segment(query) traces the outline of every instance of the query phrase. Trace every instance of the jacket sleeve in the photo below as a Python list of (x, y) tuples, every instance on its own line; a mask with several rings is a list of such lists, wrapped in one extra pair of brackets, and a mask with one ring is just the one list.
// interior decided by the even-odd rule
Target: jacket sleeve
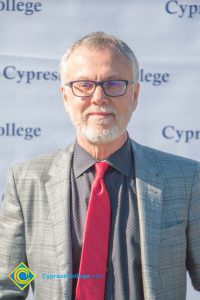
[(192, 282), (193, 285), (195, 289), (200, 291), (200, 164), (197, 164), (197, 166), (194, 178), (192, 187), (191, 194), (189, 209), (188, 221), (187, 232), (187, 266)]
[(18, 300), (25, 299), (28, 293), (28, 286), (22, 291), (10, 280), (9, 275), (22, 261), (27, 265), (26, 257), (25, 242), (25, 233), (23, 215), (16, 187), (15, 179), (12, 170), (10, 170), (7, 180), (6, 189), (3, 200), (0, 212), (0, 299), (7, 300)]

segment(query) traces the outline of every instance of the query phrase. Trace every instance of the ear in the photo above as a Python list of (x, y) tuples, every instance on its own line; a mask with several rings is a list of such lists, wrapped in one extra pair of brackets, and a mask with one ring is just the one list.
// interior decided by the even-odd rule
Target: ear
[(136, 82), (134, 88), (134, 97), (133, 101), (134, 103), (133, 102), (134, 110), (135, 111), (136, 110), (138, 103), (138, 98), (139, 94), (140, 86), (139, 82)]
[(68, 105), (67, 96), (65, 90), (65, 89), (62, 85), (60, 88), (60, 92), (62, 95), (63, 102), (65, 107), (66, 111), (68, 111)]

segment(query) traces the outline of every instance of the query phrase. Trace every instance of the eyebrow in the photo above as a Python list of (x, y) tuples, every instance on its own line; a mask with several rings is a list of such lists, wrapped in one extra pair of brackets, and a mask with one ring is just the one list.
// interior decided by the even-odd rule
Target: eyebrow
[[(121, 78), (121, 76), (114, 74), (109, 76), (104, 78), (103, 81), (112, 80), (124, 80), (124, 78)], [(97, 81), (90, 78), (87, 76), (80, 76), (75, 79), (72, 80), (84, 80), (93, 81)]]

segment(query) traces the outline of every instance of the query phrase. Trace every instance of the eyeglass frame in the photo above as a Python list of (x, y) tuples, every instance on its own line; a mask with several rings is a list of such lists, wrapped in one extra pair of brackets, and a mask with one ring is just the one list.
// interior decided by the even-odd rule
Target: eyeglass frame
[[(78, 80), (72, 81), (65, 83), (65, 86), (70, 86), (73, 93), (76, 97), (89, 97), (93, 96), (93, 95), (95, 91), (97, 86), (101, 86), (102, 89), (105, 95), (109, 97), (118, 97), (122, 96), (126, 93), (128, 85), (131, 84), (135, 84), (135, 81), (131, 80), (118, 80), (114, 79), (112, 80), (96, 81), (90, 80)], [(106, 93), (106, 91), (104, 89), (104, 83), (109, 82), (111, 81), (117, 81), (124, 82), (126, 85), (125, 90), (122, 94), (114, 96), (112, 96)], [(74, 92), (73, 88), (73, 84), (77, 82), (91, 82), (95, 84), (94, 89), (92, 93), (88, 95), (77, 96)]]

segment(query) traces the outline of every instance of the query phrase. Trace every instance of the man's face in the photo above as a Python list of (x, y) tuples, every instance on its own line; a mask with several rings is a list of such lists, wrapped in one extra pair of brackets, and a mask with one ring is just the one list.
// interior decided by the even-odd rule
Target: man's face
[[(113, 141), (126, 132), (126, 128), (130, 119), (131, 115), (137, 104), (139, 85), (138, 83), (134, 85), (128, 85), (126, 93), (122, 96), (116, 97), (111, 97), (105, 95), (101, 86), (97, 86), (93, 95), (88, 97), (76, 97), (69, 86), (62, 87), (62, 91), (66, 110), (69, 112), (72, 121), (77, 131), (77, 137), (86, 139), (93, 143), (100, 144), (104, 144)], [(102, 49), (96, 49), (92, 50), (87, 47), (83, 46), (74, 51), (68, 60), (66, 74), (66, 82), (78, 80), (90, 80), (94, 81), (117, 80), (133, 80), (132, 67), (128, 59), (121, 54), (117, 49), (109, 47)]]

